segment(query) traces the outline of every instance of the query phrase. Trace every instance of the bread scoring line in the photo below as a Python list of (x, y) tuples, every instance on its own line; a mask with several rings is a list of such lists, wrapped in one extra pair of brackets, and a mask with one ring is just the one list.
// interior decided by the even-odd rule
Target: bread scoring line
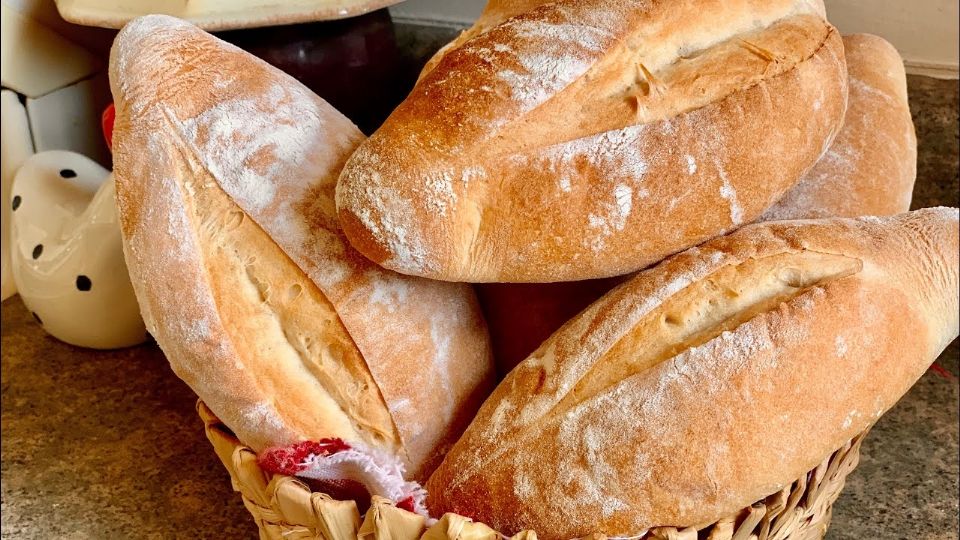
[[(675, 372), (681, 375), (683, 371), (676, 363), (680, 357), (694, 349), (705, 347), (725, 338), (725, 334), (733, 334), (741, 327), (774, 310), (770, 309), (759, 313), (737, 325), (694, 347), (682, 350), (643, 371), (633, 374), (578, 402), (564, 403), (569, 395), (599, 362), (594, 360), (575, 380), (560, 382), (564, 391), (562, 395), (544, 396), (555, 401), (550, 408), (534, 417), (527, 416), (513, 422), (520, 430), (539, 422), (542, 426), (534, 432), (541, 433), (550, 426), (559, 425), (572, 411), (586, 407), (597, 401), (610, 398), (618, 386), (666, 363), (671, 363)], [(692, 279), (690, 275), (676, 274), (673, 279), (686, 277), (688, 283), (648, 306), (643, 306), (630, 317), (630, 324), (620, 325), (622, 333), (601, 351), (597, 351), (597, 360), (601, 360), (612, 349), (644, 318), (675, 296), (726, 268), (765, 258), (806, 252), (814, 254), (844, 257), (859, 262), (859, 271), (838, 277), (843, 279), (859, 275), (864, 268), (863, 260), (849, 255), (816, 249), (786, 247), (778, 251), (773, 251), (760, 257), (754, 256), (730, 260), (730, 254), (724, 251), (714, 251), (713, 255), (728, 259), (728, 261), (713, 268), (707, 273), (699, 275)], [(505, 453), (515, 448), (499, 445), (496, 450), (480, 460), (473, 460), (451, 479), (451, 488), (458, 487)], [(805, 288), (793, 297), (777, 305), (799, 300), (822, 289), (825, 284), (818, 283)], [(514, 404), (504, 400), (498, 403), (496, 413), (505, 414), (500, 412), (504, 407), (515, 408)], [(629, 285), (629, 281), (607, 293), (608, 296)], [(696, 254), (700, 249), (695, 247), (682, 254)], [(599, 329), (587, 329), (583, 335), (598, 333)], [(660, 286), (657, 290), (661, 291), (671, 285), (672, 280)], [(625, 297), (617, 300), (612, 305), (628, 301)], [(533, 355), (517, 367), (522, 368)], [(656, 291), (649, 295), (656, 299)], [(586, 311), (576, 318), (585, 316)], [(835, 280), (829, 278), (826, 284)], [(781, 241), (789, 241), (781, 236)], [(514, 441), (515, 446), (522, 441)], [(593, 305), (601, 304), (602, 300)]]
[[(208, 176), (216, 181), (219, 189), (223, 190), (219, 180), (199, 157), (199, 150), (193, 142), (186, 139), (177, 127), (179, 122), (175, 121), (176, 115), (170, 108), (164, 105), (157, 105), (161, 118), (168, 124), (169, 130), (177, 139), (180, 144), (177, 150), (185, 161), (192, 162), (200, 167)], [(334, 304), (319, 285), (315, 283), (287, 252), (280, 243), (274, 242), (303, 277), (306, 282), (311, 283), (324, 298), (343, 326), (342, 319)], [(324, 391), (338, 407), (345, 418), (349, 419), (357, 433), (368, 433), (367, 429), (360, 429), (355, 418), (343, 409), (343, 404), (324, 386), (322, 382), (314, 378), (317, 384), (323, 387)], [(367, 373), (376, 386), (377, 394), (389, 410), (389, 405), (373, 375), (368, 362), (354, 341), (353, 337), (347, 332), (356, 351), (364, 363)], [(390, 420), (393, 430), (393, 438), (401, 442), (398, 453), (402, 454), (405, 460), (410, 461), (406, 449), (402, 442), (395, 420), (391, 413)], [(254, 217), (245, 212), (224, 190), (224, 195), (266, 236), (271, 237)], [(310, 371), (305, 362), (301, 351), (290, 342), (286, 332), (282, 332), (284, 338), (296, 353), (304, 368)], [(258, 380), (254, 378), (249, 382), (256, 387), (260, 395), (264, 394), (264, 389)], [(268, 303), (264, 303), (270, 310), (277, 319), (277, 311)], [(196, 227), (191, 227), (189, 232), (195, 236)], [(205, 273), (208, 272), (206, 264), (201, 262)], [(202, 261), (205, 257), (198, 253), (198, 258)], [(173, 182), (181, 189), (180, 182)], [(220, 326), (226, 328), (221, 319)], [(200, 241), (195, 238), (198, 246)]]
[[(812, 53), (798, 61), (794, 65), (772, 77), (759, 80), (749, 85), (734, 90), (717, 98), (713, 102), (694, 107), (678, 109), (673, 116), (635, 124), (629, 124), (621, 127), (592, 132), (569, 139), (542, 145), (530, 146), (516, 150), (507, 145), (492, 152), (482, 152), (478, 154), (485, 158), (498, 159), (507, 159), (540, 153), (558, 147), (574, 144), (590, 138), (608, 135), (620, 134), (632, 128), (637, 128), (641, 126), (653, 126), (665, 122), (673, 122), (680, 116), (689, 114), (708, 107), (715, 106), (734, 95), (751, 90), (773, 79), (785, 76), (798, 69), (804, 63), (817, 56), (837, 30), (828, 23), (826, 34)], [(561, 96), (567, 87), (550, 97), (550, 99), (523, 114), (529, 114), (553, 100)], [(589, 71), (569, 83), (568, 87), (587, 75)], [(498, 136), (500, 130), (496, 130), (487, 138), (493, 138)], [(477, 142), (475, 146), (482, 146), (486, 144), (486, 139)], [(468, 148), (464, 154), (472, 153)], [(680, 58), (675, 63), (681, 62), (684, 58)], [(717, 42), (713, 46), (723, 42)]]

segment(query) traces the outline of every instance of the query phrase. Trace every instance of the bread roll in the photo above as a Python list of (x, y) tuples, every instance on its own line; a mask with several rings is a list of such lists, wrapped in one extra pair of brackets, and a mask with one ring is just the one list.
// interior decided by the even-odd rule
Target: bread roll
[(846, 102), (846, 73), (840, 36), (808, 1), (615, 2), (559, 0), (517, 15), (447, 52), (375, 134), (358, 148), (343, 170), (337, 189), (337, 207), (346, 235), (360, 252), (382, 265), (404, 273), (446, 280), (526, 282), (570, 281), (625, 274), (756, 218), (787, 191), (827, 148), (841, 125)]
[(406, 277), (375, 266), (350, 248), (337, 223), (333, 198), (335, 180), (348, 155), (364, 137), (352, 123), (289, 76), (180, 20), (150, 15), (128, 24), (117, 38), (111, 54), (110, 73), (115, 102), (114, 159), (118, 201), (127, 258), (144, 319), (176, 371), (243, 442), (257, 450), (307, 439), (341, 438), (352, 447), (396, 455), (413, 478), (425, 478), (466, 425), (492, 384), (493, 368), (487, 333), (474, 294), (468, 286)]
[(906, 76), (902, 60), (895, 48), (882, 38), (867, 34), (854, 34), (843, 38), (847, 63), (849, 83), (848, 107), (843, 128), (825, 155), (780, 201), (762, 215), (762, 221), (830, 217), (854, 217), (864, 215), (892, 215), (909, 210), (915, 180), (917, 159), (916, 138), (908, 103)]
[(879, 218), (774, 222), (749, 226), (673, 257), (616, 288), (563, 327), (504, 379), (426, 485), (433, 513), (456, 512), (481, 521), (508, 535), (530, 527), (544, 540), (573, 538), (597, 532), (613, 536), (634, 536), (653, 526), (701, 527), (783, 488), (872, 423), (902, 396), (958, 332), (958, 209), (938, 208)]

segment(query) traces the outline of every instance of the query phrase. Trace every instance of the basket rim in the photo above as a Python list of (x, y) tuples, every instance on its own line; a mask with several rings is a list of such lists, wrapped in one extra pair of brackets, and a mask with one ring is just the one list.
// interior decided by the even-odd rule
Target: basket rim
[[(369, 510), (362, 517), (355, 501), (338, 501), (323, 493), (311, 491), (306, 483), (295, 477), (268, 473), (258, 466), (256, 453), (237, 438), (202, 401), (197, 400), (197, 411), (203, 422), (207, 437), (230, 476), (234, 490), (241, 493), (245, 505), (257, 523), (262, 539), (321, 538), (344, 540), (351, 538), (380, 538), (379, 531), (389, 529), (394, 538), (427, 539), (431, 540), (464, 538), (468, 537), (537, 539), (535, 531), (524, 530), (512, 536), (505, 535), (486, 525), (464, 516), (448, 513), (435, 520), (396, 507), (392, 501), (374, 496)], [(817, 466), (779, 490), (730, 515), (708, 524), (695, 527), (656, 527), (629, 538), (633, 540), (777, 540), (805, 540), (823, 537), (829, 524), (832, 505), (842, 490), (846, 477), (858, 464), (860, 446), (870, 427), (825, 457)], [(603, 533), (593, 533), (589, 538), (608, 538)]]

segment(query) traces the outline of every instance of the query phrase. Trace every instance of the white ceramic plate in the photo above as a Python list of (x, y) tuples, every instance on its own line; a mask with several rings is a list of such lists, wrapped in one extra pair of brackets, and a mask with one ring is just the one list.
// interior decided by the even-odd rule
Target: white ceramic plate
[(148, 14), (166, 14), (187, 20), (206, 30), (221, 30), (280, 25), (323, 20), (344, 19), (397, 3), (401, 0), (191, 0), (56, 0), (57, 7), (63, 19), (78, 24), (111, 28), (120, 28), (131, 19)]

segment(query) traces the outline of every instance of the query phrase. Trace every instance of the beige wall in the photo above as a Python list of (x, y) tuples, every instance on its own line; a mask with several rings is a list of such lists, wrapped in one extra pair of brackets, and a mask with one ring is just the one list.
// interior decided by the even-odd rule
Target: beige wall
[(904, 58), (908, 71), (946, 77), (957, 78), (960, 53), (960, 8), (960, 1), (950, 0), (825, 0), (829, 19), (844, 33), (866, 32), (880, 35), (895, 45)]
[[(956, 78), (958, 71), (958, 42), (960, 38), (958, 0), (825, 0), (829, 18), (843, 33), (866, 32), (880, 35), (893, 43), (904, 57), (909, 72), (945, 77)], [(468, 24), (479, 14), (484, 4), (484, 0), (408, 0), (390, 9), (396, 17), (411, 20), (428, 20), (436, 22), (455, 24)]]
[(480, 13), (486, 2), (482, 0), (407, 0), (391, 7), (390, 10), (394, 17), (415, 20), (427, 20), (433, 22), (456, 24), (470, 24)]

